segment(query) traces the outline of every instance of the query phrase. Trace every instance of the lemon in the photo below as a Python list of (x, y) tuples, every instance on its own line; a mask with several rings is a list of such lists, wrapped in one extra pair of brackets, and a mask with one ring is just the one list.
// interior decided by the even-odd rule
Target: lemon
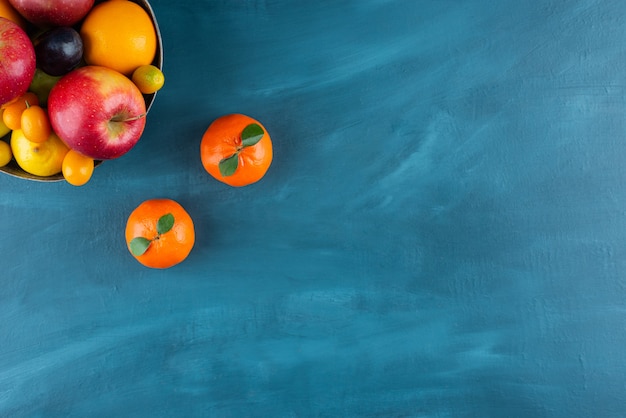
[(0, 167), (4, 167), (6, 165), (11, 161), (12, 157), (12, 153), (10, 145), (7, 142), (0, 140)]
[(63, 160), (69, 149), (55, 133), (52, 133), (48, 139), (41, 143), (30, 142), (24, 135), (20, 128), (12, 132), (11, 139), (11, 148), (15, 159), (18, 165), (25, 171), (31, 174), (44, 177), (53, 175), (61, 172)]
[(11, 130), (10, 128), (6, 126), (2, 119), (2, 115), (4, 111), (4, 109), (0, 109), (0, 137), (3, 137), (8, 134)]
[(153, 65), (142, 65), (134, 71), (131, 78), (142, 93), (147, 94), (154, 93), (162, 88), (165, 80), (164, 75), (160, 69)]

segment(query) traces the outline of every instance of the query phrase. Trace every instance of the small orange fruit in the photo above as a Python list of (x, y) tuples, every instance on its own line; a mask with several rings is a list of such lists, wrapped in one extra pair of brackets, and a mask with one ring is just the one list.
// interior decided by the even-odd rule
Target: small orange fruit
[(4, 106), (2, 117), (5, 125), (12, 130), (21, 129), (21, 119), (23, 111), (28, 107), (34, 105), (40, 105), (37, 96), (31, 92), (27, 92), (15, 99)]
[(80, 34), (83, 41), (84, 59), (88, 64), (104, 66), (118, 71), (130, 77), (135, 69), (142, 65), (151, 64), (156, 56), (157, 44), (157, 37), (155, 27), (150, 16), (142, 7), (135, 3), (127, 0), (108, 0), (100, 3), (93, 7), (84, 20), (80, 29)]
[(151, 64), (147, 65), (143, 65), (137, 68), (133, 73), (131, 78), (132, 80), (142, 93), (147, 94), (155, 93), (163, 87), (165, 79), (163, 72), (157, 67)]
[(206, 171), (218, 180), (231, 186), (238, 187), (247, 185), (257, 182), (264, 176), (272, 162), (273, 150), (271, 138), (264, 127), (257, 120), (242, 114), (232, 114), (219, 117), (207, 128), (201, 140), (200, 153), (202, 163)]
[(195, 234), (193, 222), (190, 216), (178, 202), (170, 199), (151, 199), (143, 202), (131, 213), (127, 221), (125, 236), (127, 246), (132, 256), (146, 267), (163, 269), (171, 267), (185, 260), (193, 248), (195, 240)]
[(24, 110), (21, 115), (21, 128), (26, 138), (31, 141), (40, 143), (46, 141), (51, 134), (52, 130), (47, 112), (41, 107), (37, 105), (31, 105)]
[(87, 183), (92, 176), (95, 165), (93, 159), (80, 153), (74, 149), (70, 149), (63, 159), (62, 166), (62, 173), (65, 180), (70, 184), (76, 186), (81, 186)]

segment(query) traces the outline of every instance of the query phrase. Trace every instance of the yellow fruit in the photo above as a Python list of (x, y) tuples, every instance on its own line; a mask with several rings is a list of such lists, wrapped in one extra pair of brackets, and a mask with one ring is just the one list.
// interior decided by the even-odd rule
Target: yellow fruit
[(109, 0), (95, 5), (85, 18), (80, 30), (80, 34), (83, 41), (84, 55), (85, 60), (88, 64), (104, 66), (118, 71), (130, 77), (135, 69), (142, 65), (151, 64), (155, 58), (157, 47), (157, 37), (155, 27), (149, 15), (142, 7), (135, 3), (127, 0)]
[(164, 75), (160, 69), (154, 65), (148, 64), (150, 65), (142, 65), (135, 70), (132, 75), (132, 80), (142, 93), (147, 94), (151, 94), (156, 92), (162, 88), (165, 80)]
[(0, 167), (4, 167), (5, 166), (11, 161), (12, 157), (12, 153), (10, 145), (7, 142), (0, 140)]
[(4, 111), (4, 109), (0, 109), (0, 137), (3, 137), (8, 134), (11, 130), (10, 128), (6, 126), (2, 119), (2, 115)]
[(44, 177), (53, 175), (61, 172), (63, 160), (69, 149), (56, 134), (52, 133), (46, 141), (41, 143), (35, 143), (28, 140), (20, 129), (13, 131), (11, 137), (11, 148), (14, 157), (18, 165), (25, 171), (31, 174)]

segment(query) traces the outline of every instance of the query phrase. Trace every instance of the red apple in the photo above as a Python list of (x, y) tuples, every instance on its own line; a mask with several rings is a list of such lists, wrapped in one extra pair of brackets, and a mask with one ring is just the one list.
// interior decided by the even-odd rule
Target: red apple
[(93, 6), (95, 0), (9, 0), (9, 2), (26, 20), (38, 26), (71, 26), (79, 22), (89, 11)]
[(0, 104), (3, 104), (26, 92), (33, 78), (35, 70), (35, 54), (33, 46), (26, 32), (15, 23), (5, 18), (0, 17)]
[(104, 160), (118, 158), (130, 150), (141, 137), (146, 123), (146, 108), (143, 95), (132, 81), (117, 71), (102, 66), (85, 66), (74, 70), (61, 78), (52, 89), (48, 98), (48, 112), (53, 130), (70, 148), (97, 160)]

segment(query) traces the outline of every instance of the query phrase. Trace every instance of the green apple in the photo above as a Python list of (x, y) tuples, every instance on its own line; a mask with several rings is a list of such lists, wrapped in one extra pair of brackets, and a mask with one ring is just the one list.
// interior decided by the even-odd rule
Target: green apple
[(62, 76), (52, 76), (46, 73), (42, 69), (36, 68), (33, 79), (28, 90), (34, 93), (37, 97), (39, 101), (41, 106), (45, 106), (50, 92), (52, 88)]

